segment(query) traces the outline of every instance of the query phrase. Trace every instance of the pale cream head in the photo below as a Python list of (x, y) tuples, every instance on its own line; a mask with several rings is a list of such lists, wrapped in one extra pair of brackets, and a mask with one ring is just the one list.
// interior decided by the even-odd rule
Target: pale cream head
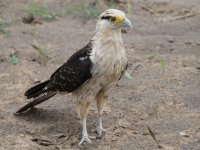
[(99, 16), (98, 26), (99, 25), (105, 27), (103, 28), (117, 29), (121, 28), (126, 29), (130, 29), (132, 28), (132, 24), (130, 20), (126, 18), (125, 13), (119, 10), (115, 9), (109, 9), (105, 11)]

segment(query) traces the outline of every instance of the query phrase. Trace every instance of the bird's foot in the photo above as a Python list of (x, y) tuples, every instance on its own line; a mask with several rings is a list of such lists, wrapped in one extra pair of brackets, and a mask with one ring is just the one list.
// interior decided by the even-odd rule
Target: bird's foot
[(78, 145), (80, 146), (84, 141), (90, 143), (91, 145), (92, 141), (89, 139), (96, 139), (96, 137), (94, 136), (82, 136), (81, 140)]
[(112, 130), (114, 129), (114, 126), (109, 127), (111, 128), (107, 128), (99, 127), (97, 128), (97, 132), (99, 137), (102, 137), (102, 133), (105, 132), (105, 133), (114, 134)]

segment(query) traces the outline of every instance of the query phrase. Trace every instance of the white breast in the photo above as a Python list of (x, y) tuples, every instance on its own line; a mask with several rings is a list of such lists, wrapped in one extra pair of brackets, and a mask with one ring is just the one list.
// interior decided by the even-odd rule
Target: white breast
[(120, 42), (112, 41), (108, 39), (107, 38), (108, 42), (107, 43), (105, 42), (104, 44), (100, 43), (96, 43), (92, 51), (91, 57), (90, 57), (93, 63), (93, 67), (92, 74), (95, 76), (99, 76), (102, 81), (102, 84), (105, 84), (117, 81), (120, 78), (121, 74), (125, 68), (127, 63), (127, 60), (125, 54), (125, 50), (122, 43)]

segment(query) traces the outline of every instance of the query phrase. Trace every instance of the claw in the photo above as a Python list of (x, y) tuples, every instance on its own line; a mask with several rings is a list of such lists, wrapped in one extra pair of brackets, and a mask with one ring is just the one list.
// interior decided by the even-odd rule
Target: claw
[(111, 134), (115, 134), (112, 132), (108, 130), (113, 130), (114, 126), (113, 126), (109, 128), (104, 129), (106, 128), (98, 127), (97, 132), (100, 138), (102, 136), (102, 132), (105, 132)]
[(114, 134), (115, 133), (108, 131), (112, 129), (113, 131), (114, 125), (109, 128), (105, 129), (103, 128), (102, 123), (102, 114), (99, 114), (99, 123), (97, 128), (97, 132), (100, 138), (102, 136), (102, 132), (105, 132), (110, 134)]
[(82, 136), (81, 140), (78, 145), (80, 146), (84, 141), (90, 143), (91, 145), (92, 141), (89, 139), (91, 138), (92, 139), (96, 139), (96, 137), (92, 136), (88, 136), (86, 125), (86, 118), (84, 118), (83, 121), (83, 129)]
[(88, 136), (83, 136), (81, 140), (78, 145), (80, 146), (84, 141), (85, 141), (91, 144), (92, 142)]
[(92, 141), (89, 139), (96, 139), (96, 137), (94, 136), (83, 136), (81, 140), (78, 145), (80, 146), (84, 141), (89, 143), (92, 144)]

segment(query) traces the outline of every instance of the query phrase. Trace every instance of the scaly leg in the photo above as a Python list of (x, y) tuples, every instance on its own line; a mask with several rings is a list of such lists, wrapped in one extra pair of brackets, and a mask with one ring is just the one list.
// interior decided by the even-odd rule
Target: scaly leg
[(109, 131), (113, 129), (113, 127), (105, 128), (107, 129), (103, 128), (102, 121), (102, 114), (99, 114), (99, 118), (98, 116), (99, 120), (99, 123), (97, 128), (97, 132), (98, 132), (100, 138), (102, 136), (102, 132), (107, 132), (105, 133), (113, 134), (113, 133)]
[(110, 130), (110, 128), (106, 129), (104, 129), (102, 123), (102, 119), (103, 109), (106, 104), (108, 97), (102, 90), (97, 94), (96, 98), (97, 102), (98, 114), (98, 122), (97, 131), (99, 135), (100, 138), (102, 136), (102, 132), (103, 132), (112, 133), (107, 130)]
[(90, 139), (90, 138), (94, 138), (93, 137), (89, 137), (87, 131), (86, 121), (88, 112), (89, 112), (90, 103), (85, 101), (79, 101), (77, 108), (78, 108), (78, 112), (82, 120), (82, 138), (80, 142), (79, 143), (80, 146), (84, 141), (91, 143), (92, 143)]

